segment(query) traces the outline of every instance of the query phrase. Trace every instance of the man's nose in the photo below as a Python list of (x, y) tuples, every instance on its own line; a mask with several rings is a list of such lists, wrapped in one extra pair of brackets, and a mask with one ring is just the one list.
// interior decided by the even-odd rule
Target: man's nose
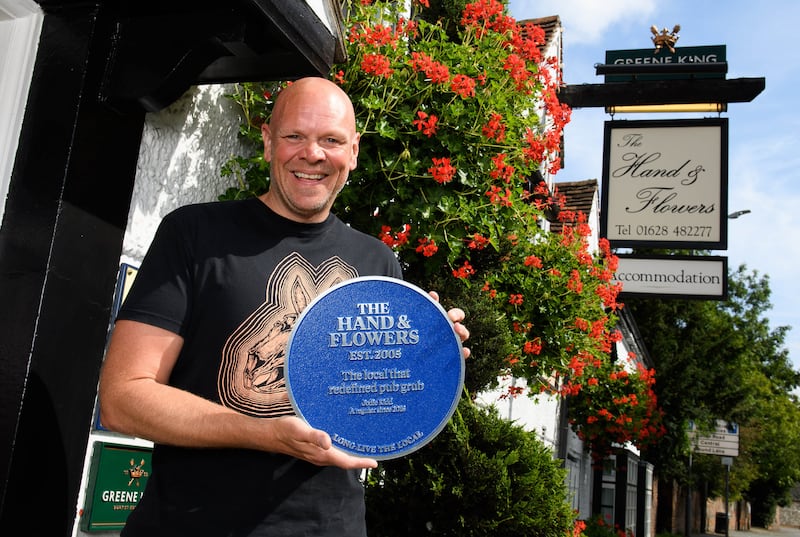
[(313, 140), (309, 140), (306, 144), (304, 150), (305, 158), (310, 161), (318, 161), (326, 159), (326, 154), (320, 144)]

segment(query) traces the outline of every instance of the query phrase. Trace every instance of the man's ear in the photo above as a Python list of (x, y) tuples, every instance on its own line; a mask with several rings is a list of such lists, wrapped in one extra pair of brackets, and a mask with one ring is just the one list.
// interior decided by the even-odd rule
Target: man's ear
[(261, 131), (263, 144), (264, 148), (264, 158), (266, 162), (271, 162), (271, 133), (268, 122), (264, 122), (261, 127)]
[(352, 149), (352, 156), (350, 168), (351, 171), (357, 167), (357, 158), (359, 153), (360, 141), (360, 133), (356, 133), (353, 139), (352, 144), (353, 144)]

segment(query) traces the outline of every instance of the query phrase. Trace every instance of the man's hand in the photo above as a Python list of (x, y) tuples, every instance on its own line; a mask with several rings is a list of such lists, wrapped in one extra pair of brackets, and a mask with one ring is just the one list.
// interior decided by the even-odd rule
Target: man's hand
[(335, 466), (345, 469), (367, 469), (377, 467), (377, 460), (352, 456), (332, 446), (331, 437), (324, 431), (312, 428), (297, 416), (267, 420), (274, 436), (273, 451), (283, 453), (319, 466)]
[[(447, 311), (448, 316), (454, 324), (454, 328), (462, 343), (469, 339), (470, 334), (469, 331), (462, 323), (466, 316), (465, 312), (459, 308), (453, 308)], [(469, 357), (471, 353), (470, 349), (467, 347), (462, 347), (463, 355), (465, 359)], [(436, 301), (439, 302), (439, 295), (434, 291), (429, 291), (429, 295)]]

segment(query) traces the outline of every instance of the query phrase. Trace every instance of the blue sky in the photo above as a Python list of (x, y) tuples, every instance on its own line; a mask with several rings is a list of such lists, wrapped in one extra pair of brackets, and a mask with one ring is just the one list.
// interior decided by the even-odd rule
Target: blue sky
[[(800, 369), (800, 271), (797, 266), (800, 261), (800, 118), (798, 96), (800, 92), (800, 65), (795, 27), (800, 18), (800, 3), (795, 0), (734, 1), (702, 0), (604, 0), (510, 0), (511, 15), (518, 20), (559, 14), (564, 30), (564, 76), (566, 84), (603, 83), (602, 77), (595, 75), (594, 65), (604, 61), (606, 50), (639, 49), (652, 47), (650, 26), (672, 29), (678, 23), (681, 27), (677, 46), (727, 45), (728, 78), (765, 77), (766, 89), (750, 103), (731, 103), (722, 115), (729, 120), (729, 177), (728, 204), (730, 211), (749, 209), (751, 213), (729, 222), (727, 250), (713, 253), (728, 257), (730, 268), (745, 264), (749, 270), (769, 277), (772, 307), (766, 314), (773, 327), (790, 326), (785, 342), (796, 369)], [(572, 119), (565, 131), (565, 168), (557, 174), (556, 181), (572, 181), (593, 178), (600, 180), (602, 172), (603, 123), (611, 118), (600, 108), (573, 109)], [(661, 116), (625, 115), (617, 118), (634, 119), (653, 119)], [(686, 114), (682, 117), (704, 117), (700, 114)]]

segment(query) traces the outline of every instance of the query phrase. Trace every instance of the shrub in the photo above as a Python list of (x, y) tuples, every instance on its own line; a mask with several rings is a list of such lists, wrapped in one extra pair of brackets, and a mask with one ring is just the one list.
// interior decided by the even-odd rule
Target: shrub
[(403, 458), (381, 462), (379, 468), (370, 472), (366, 483), (367, 520), (370, 537), (390, 537), (426, 535), (461, 537), (517, 536), (524, 537), (566, 537), (571, 531), (575, 516), (566, 500), (565, 470), (534, 434), (500, 417), (496, 410), (479, 408), (467, 398), (462, 398), (454, 417), (431, 443)]

